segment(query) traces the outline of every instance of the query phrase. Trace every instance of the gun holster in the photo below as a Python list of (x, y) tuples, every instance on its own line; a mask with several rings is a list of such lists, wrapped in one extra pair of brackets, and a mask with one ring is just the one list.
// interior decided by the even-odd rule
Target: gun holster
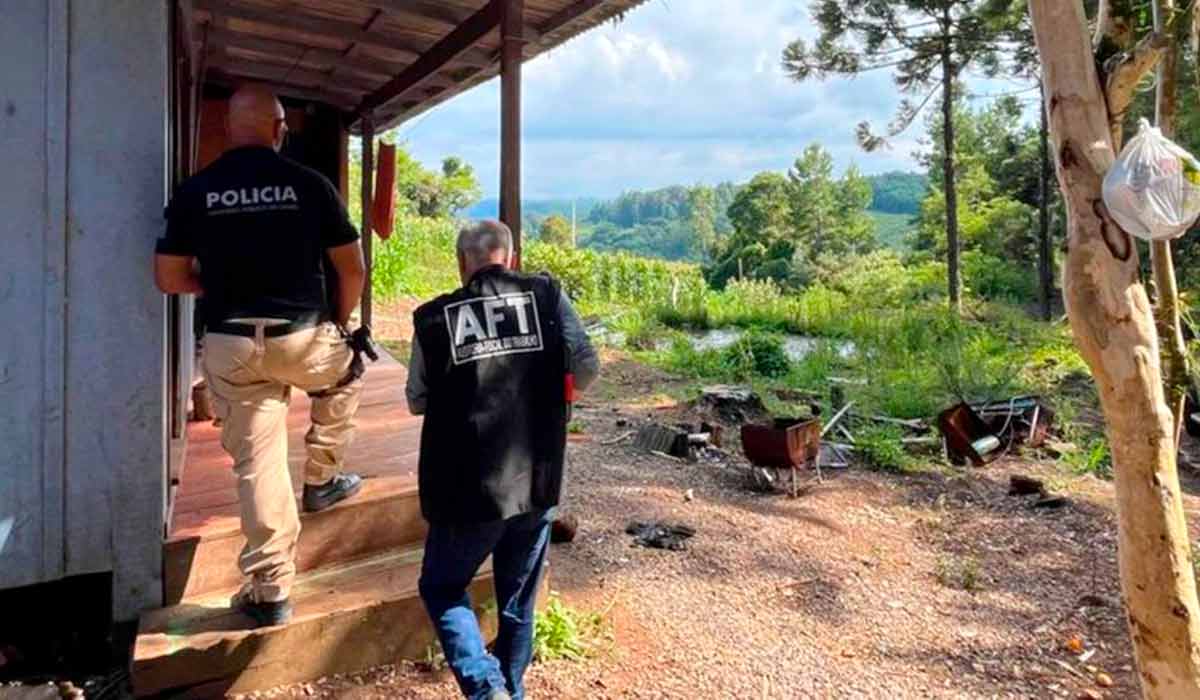
[(339, 326), (339, 330), (343, 338), (352, 351), (353, 356), (345, 376), (336, 384), (328, 389), (309, 393), (310, 398), (320, 398), (329, 395), (361, 378), (365, 373), (364, 355), (373, 362), (377, 362), (380, 358), (374, 345), (370, 328), (366, 326), (361, 326), (351, 333), (345, 327)]

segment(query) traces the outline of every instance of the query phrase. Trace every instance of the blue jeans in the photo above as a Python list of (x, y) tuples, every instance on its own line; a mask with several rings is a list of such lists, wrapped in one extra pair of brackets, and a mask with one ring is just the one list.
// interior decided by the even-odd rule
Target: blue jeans
[[(420, 583), (420, 594), (437, 631), (447, 662), (453, 671), (464, 695), (472, 700), (486, 700), (494, 691), (507, 690), (515, 700), (524, 698), (523, 675), (531, 660), (536, 596), (549, 541), (553, 510), (530, 513), (490, 523), (431, 525), (427, 538)], [(478, 569), (490, 554), (492, 558), (499, 630), (492, 655), (487, 651), (467, 590)]]

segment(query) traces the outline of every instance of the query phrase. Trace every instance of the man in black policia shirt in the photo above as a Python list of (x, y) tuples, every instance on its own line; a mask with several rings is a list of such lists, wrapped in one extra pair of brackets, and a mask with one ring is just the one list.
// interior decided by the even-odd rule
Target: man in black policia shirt
[[(465, 696), (474, 700), (523, 699), (523, 674), (531, 658), (534, 603), (547, 548), (553, 508), (558, 504), (562, 485), (570, 385), (585, 389), (599, 372), (598, 360), (574, 310), (553, 278), (511, 272), (512, 234), (504, 224), (489, 220), (461, 230), (456, 249), (463, 288), (424, 305), (414, 312), (415, 334), (406, 393), (413, 414), (425, 414), (419, 466), (421, 508), (430, 525), (419, 590), (439, 635), (443, 650)], [(486, 650), (466, 589), (487, 556), (491, 555), (500, 629), (491, 654)]]
[[(208, 330), (202, 359), (218, 417), (222, 418), (222, 445), (234, 460), (245, 545), (238, 564), (249, 580), (231, 603), (260, 625), (280, 624), (290, 619), (289, 591), (295, 575), (294, 559), (300, 524), (288, 469), (286, 420), (291, 386), (308, 392), (312, 398), (312, 426), (306, 437), (307, 457), (303, 502), (306, 511), (319, 511), (359, 491), (361, 478), (341, 471), (362, 386), (360, 367), (344, 337), (345, 326), (361, 296), (365, 273), (358, 235), (334, 186), (323, 176), (277, 154), (287, 129), (284, 110), (274, 95), (262, 87), (250, 86), (238, 90), (230, 100), (227, 126), (230, 150), (179, 187), (168, 209), (166, 236), (159, 241), (155, 258), (156, 283), (163, 292), (203, 295), (204, 324)], [(326, 290), (334, 277), (337, 289)]]

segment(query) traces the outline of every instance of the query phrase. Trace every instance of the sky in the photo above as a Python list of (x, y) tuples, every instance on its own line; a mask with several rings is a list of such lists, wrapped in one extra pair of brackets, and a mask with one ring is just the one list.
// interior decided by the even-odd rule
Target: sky
[[(809, 143), (820, 142), (843, 168), (852, 163), (866, 173), (918, 169), (913, 156), (924, 127), (920, 122), (881, 152), (865, 153), (855, 144), (854, 127), (865, 119), (882, 131), (901, 100), (887, 70), (857, 77), (795, 83), (782, 72), (780, 60), (784, 47), (795, 38), (817, 36), (804, 0), (650, 0), (618, 22), (605, 24), (526, 63), (523, 81), (523, 186), (525, 199), (614, 196), (628, 190), (748, 180), (762, 170), (785, 170)], [(458, 155), (474, 165), (486, 197), (497, 196), (499, 166), (499, 80), (493, 80), (399, 126), (395, 135), (426, 165), (435, 168), (446, 155)]]

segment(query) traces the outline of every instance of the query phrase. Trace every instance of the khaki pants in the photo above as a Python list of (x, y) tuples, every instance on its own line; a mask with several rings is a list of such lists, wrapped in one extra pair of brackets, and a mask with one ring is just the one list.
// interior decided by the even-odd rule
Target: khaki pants
[(346, 376), (353, 354), (332, 323), (278, 337), (264, 337), (263, 328), (282, 322), (269, 319), (237, 319), (256, 329), (255, 338), (211, 333), (205, 337), (204, 366), (217, 415), (222, 421), (221, 444), (233, 459), (238, 482), (242, 530), (247, 542), (238, 561), (241, 571), (251, 578), (246, 587), (256, 602), (280, 601), (288, 597), (295, 573), (294, 556), (300, 529), (296, 500), (288, 468), (286, 423), (291, 386), (310, 393), (324, 392), (311, 400), (311, 426), (306, 437), (307, 459), (304, 476), (305, 484), (325, 484), (341, 471), (361, 393), (362, 379), (339, 388), (332, 388)]

